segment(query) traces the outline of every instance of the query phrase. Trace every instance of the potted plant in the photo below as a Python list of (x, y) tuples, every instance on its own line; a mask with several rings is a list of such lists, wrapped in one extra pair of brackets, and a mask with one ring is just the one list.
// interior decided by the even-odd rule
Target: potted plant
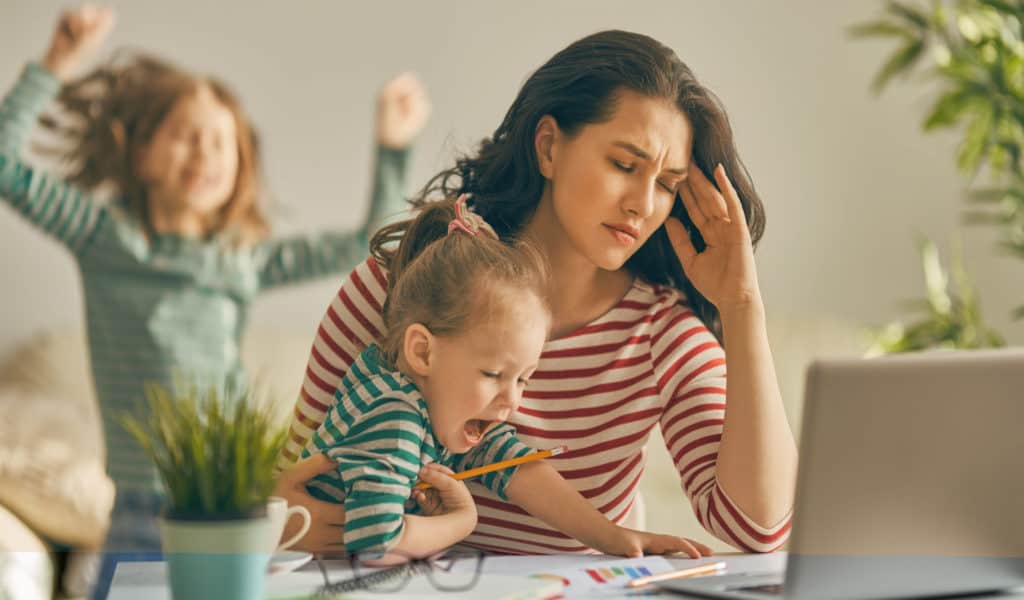
[[(932, 86), (936, 98), (923, 121), (925, 131), (956, 127), (962, 131), (962, 141), (957, 151), (956, 166), (971, 184), (967, 197), (971, 207), (964, 213), (966, 222), (997, 225), (1001, 231), (1000, 248), (1011, 255), (1024, 258), (1024, 0), (887, 0), (878, 19), (851, 27), (853, 37), (886, 38), (897, 44), (875, 77), (872, 88), (878, 94), (897, 77), (917, 73)], [(926, 277), (929, 283), (929, 318), (912, 326), (893, 325), (878, 340), (877, 350), (894, 353), (933, 347), (980, 347), (1005, 345), (1003, 339), (983, 326), (972, 291), (965, 288), (958, 296), (965, 301), (959, 304), (952, 298), (943, 299), (945, 285), (935, 273), (942, 274), (932, 245), (923, 249)], [(1013, 312), (1018, 319), (1024, 317), (1024, 304)], [(967, 284), (959, 265), (961, 283)]]
[(121, 421), (154, 463), (167, 494), (167, 506), (159, 523), (173, 597), (179, 600), (249, 600), (263, 597), (264, 576), (269, 556), (266, 549), (270, 530), (266, 512), (267, 502), (274, 486), (273, 467), (287, 431), (273, 422), (270, 411), (260, 410), (248, 392), (232, 392), (212, 387), (203, 391), (195, 386), (178, 386), (184, 390), (172, 393), (158, 384), (149, 384), (143, 410), (137, 415), (126, 415)]

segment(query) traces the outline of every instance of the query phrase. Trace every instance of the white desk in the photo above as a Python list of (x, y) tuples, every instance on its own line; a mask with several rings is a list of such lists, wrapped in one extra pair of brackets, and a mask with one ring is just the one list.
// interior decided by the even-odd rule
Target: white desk
[[(107, 600), (171, 600), (166, 578), (166, 565), (162, 562), (124, 562), (117, 565), (109, 595)], [(544, 571), (581, 566), (598, 560), (619, 561), (622, 557), (605, 557), (570, 555), (554, 555), (541, 557), (488, 557), (483, 564), (483, 573), (507, 575), (513, 574), (520, 575), (531, 572), (542, 561)], [(294, 572), (267, 576), (267, 598), (293, 597), (314, 591), (324, 582), (315, 561)], [(769, 555), (743, 554), (728, 554), (696, 560), (670, 559), (673, 564), (680, 568), (708, 562), (725, 561), (729, 566), (729, 572), (766, 571), (783, 570), (786, 556), (783, 552)], [(344, 579), (351, 572), (346, 563), (332, 561), (327, 563), (333, 581)], [(971, 596), (970, 600), (1008, 599), (1024, 599), (1024, 589), (1015, 594)], [(646, 597), (681, 598), (686, 596), (671, 594), (659, 594)], [(379, 594), (382, 600), (389, 598), (401, 598), (401, 593), (391, 594)], [(620, 598), (637, 598), (623, 594)], [(603, 595), (602, 598), (616, 597)]]

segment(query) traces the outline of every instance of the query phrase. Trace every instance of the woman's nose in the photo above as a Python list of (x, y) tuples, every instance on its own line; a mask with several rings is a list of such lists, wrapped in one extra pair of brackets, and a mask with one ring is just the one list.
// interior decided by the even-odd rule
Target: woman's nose
[(635, 217), (642, 219), (649, 217), (653, 214), (657, 182), (653, 179), (650, 181), (643, 181), (629, 191), (628, 195), (623, 199), (622, 206), (625, 212)]

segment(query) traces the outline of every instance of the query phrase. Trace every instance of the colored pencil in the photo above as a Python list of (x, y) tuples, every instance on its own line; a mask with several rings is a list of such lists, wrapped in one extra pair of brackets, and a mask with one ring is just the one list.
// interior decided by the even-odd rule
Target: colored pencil
[(721, 573), (725, 570), (727, 565), (724, 561), (715, 563), (696, 566), (685, 569), (631, 579), (626, 585), (630, 588), (638, 588), (655, 582), (673, 579), (694, 577)]
[[(568, 451), (567, 446), (561, 446), (554, 448), (535, 452), (516, 458), (498, 462), (456, 473), (453, 479), (460, 480), (470, 479), (491, 472), (508, 468), (519, 465), (524, 463), (559, 455)], [(420, 482), (413, 487), (420, 490), (427, 489), (433, 487), (428, 483), (424, 482)]]

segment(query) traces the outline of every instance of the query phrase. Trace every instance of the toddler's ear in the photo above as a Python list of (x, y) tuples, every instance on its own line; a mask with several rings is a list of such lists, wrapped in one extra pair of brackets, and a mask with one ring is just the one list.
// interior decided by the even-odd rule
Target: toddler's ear
[(434, 338), (430, 331), (422, 324), (414, 323), (406, 328), (402, 349), (402, 356), (411, 369), (419, 376), (429, 376), (432, 364), (431, 355), (434, 344)]

